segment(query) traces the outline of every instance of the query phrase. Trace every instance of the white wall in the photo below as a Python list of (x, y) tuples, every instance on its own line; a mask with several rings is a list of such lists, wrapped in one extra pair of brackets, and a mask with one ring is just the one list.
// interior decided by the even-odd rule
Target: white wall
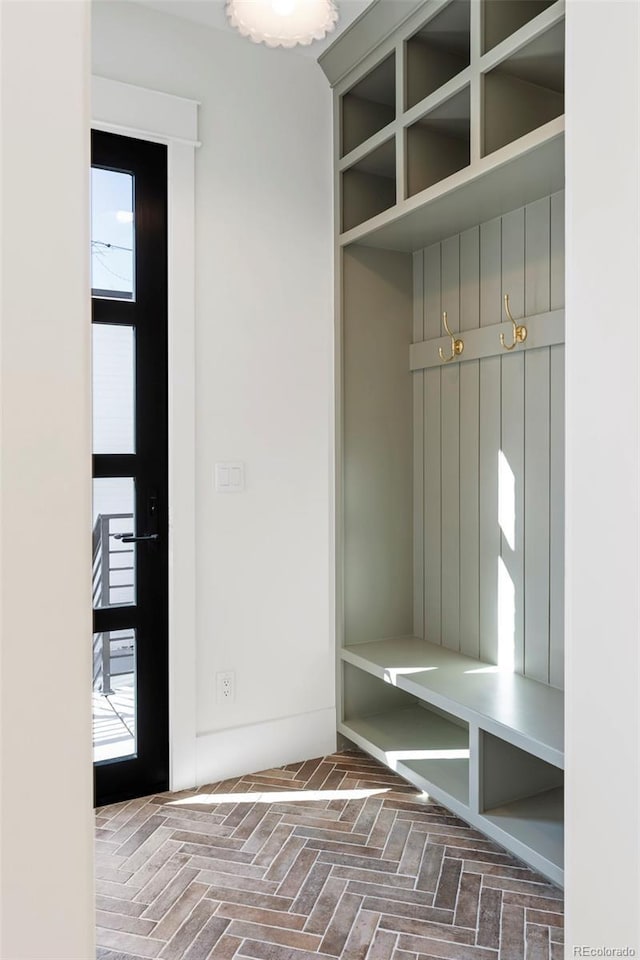
[[(316, 62), (289, 51), (267, 50), (229, 33), (212, 30), (131, 3), (94, 2), (92, 70), (95, 74), (201, 100), (199, 149), (196, 158), (196, 216), (197, 670), (198, 780), (239, 772), (264, 763), (264, 733), (252, 726), (231, 753), (215, 732), (289, 717), (294, 719), (275, 728), (281, 750), (269, 758), (273, 763), (333, 748), (335, 727), (333, 683), (334, 661), (329, 578), (332, 288), (331, 265), (331, 102), (329, 88)], [(246, 493), (223, 496), (214, 492), (214, 463), (223, 459), (246, 461)], [(224, 707), (215, 702), (215, 673), (222, 670), (236, 671), (236, 703)]]
[(640, 165), (639, 116), (639, 4), (633, 0), (571, 0), (567, 5), (567, 288), (566, 370), (567, 386), (566, 692), (567, 816), (566, 834), (567, 958), (576, 946), (640, 949), (640, 793), (638, 784), (640, 735), (639, 689), (640, 481), (639, 456), (639, 313), (640, 211), (638, 183)]
[(88, 156), (89, 3), (5, 2), (0, 5), (0, 37), (2, 116), (0, 357), (1, 455), (0, 486), (1, 588), (0, 635), (0, 957), (10, 960), (87, 960), (94, 955), (93, 846), (91, 724), (91, 651), (88, 206)]
[[(96, 71), (203, 98), (203, 147), (199, 160), (198, 342), (200, 730), (331, 704), (331, 658), (327, 603), (327, 446), (329, 290), (326, 253), (328, 105), (321, 80), (289, 60), (140, 12), (97, 9)], [(89, 504), (88, 381), (87, 249), (85, 4), (2, 2), (2, 289), (0, 333), (2, 428), (0, 516), (2, 524), (0, 882), (0, 956), (84, 960), (93, 955), (90, 791)], [(638, 947), (638, 707), (639, 455), (638, 226), (638, 3), (571, 0), (568, 5), (567, 374), (567, 896), (569, 945)], [(212, 462), (218, 456), (247, 457), (250, 489), (243, 499), (219, 501), (208, 494)], [(224, 715), (213, 704), (211, 669), (238, 669), (238, 711)], [(47, 530), (65, 528), (67, 551), (64, 567), (48, 555)], [(285, 655), (294, 646), (301, 677), (316, 671), (307, 700), (290, 689), (298, 672)], [(243, 566), (241, 630), (232, 615), (236, 566)], [(34, 603), (34, 557), (50, 572)], [(293, 104), (300, 117), (299, 157), (286, 107)], [(280, 294), (274, 272), (296, 286), (290, 296)], [(64, 686), (51, 687), (64, 651)], [(301, 166), (317, 186), (303, 189)], [(283, 216), (282, 194), (290, 191), (288, 217)], [(278, 678), (281, 661), (287, 666), (287, 684)], [(47, 256), (34, 257), (34, 236)]]

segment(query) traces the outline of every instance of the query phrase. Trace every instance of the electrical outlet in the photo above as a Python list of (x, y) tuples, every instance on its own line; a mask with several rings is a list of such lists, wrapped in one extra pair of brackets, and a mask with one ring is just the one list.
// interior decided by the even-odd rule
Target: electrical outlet
[(232, 703), (235, 698), (235, 675), (233, 671), (218, 672), (216, 676), (217, 686), (217, 701), (220, 703)]

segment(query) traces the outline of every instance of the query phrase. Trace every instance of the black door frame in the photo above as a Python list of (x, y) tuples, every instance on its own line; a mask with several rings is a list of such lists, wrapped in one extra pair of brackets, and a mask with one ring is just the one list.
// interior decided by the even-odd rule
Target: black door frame
[(96, 806), (169, 789), (168, 626), (168, 306), (167, 283), (168, 243), (167, 190), (167, 149), (165, 145), (92, 130), (92, 166), (132, 173), (135, 179), (135, 299), (110, 299), (92, 296), (92, 322), (134, 326), (136, 337), (136, 454), (93, 454), (93, 477), (135, 477), (137, 536), (156, 532), (159, 539), (140, 543), (136, 547), (136, 603), (132, 605), (94, 610), (94, 633), (131, 628), (136, 629), (136, 722), (137, 754), (131, 758), (94, 763)]

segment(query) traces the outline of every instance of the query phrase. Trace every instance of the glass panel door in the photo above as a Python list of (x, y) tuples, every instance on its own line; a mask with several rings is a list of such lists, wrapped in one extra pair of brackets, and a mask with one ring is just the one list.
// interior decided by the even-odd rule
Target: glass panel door
[(96, 805), (168, 789), (168, 726), (167, 379), (167, 252), (166, 147), (96, 131), (92, 135), (91, 267), (92, 275), (93, 410), (93, 699)]

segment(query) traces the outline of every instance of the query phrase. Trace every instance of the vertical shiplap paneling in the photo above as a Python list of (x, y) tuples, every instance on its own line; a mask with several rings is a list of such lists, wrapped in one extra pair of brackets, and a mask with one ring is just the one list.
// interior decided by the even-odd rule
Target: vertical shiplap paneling
[[(460, 364), (452, 363), (441, 367), (441, 411), (442, 433), (441, 439), (442, 457), (441, 469), (442, 479), (441, 501), (442, 505), (442, 645), (453, 650), (460, 650)], [(442, 256), (442, 311), (446, 310), (450, 329), (455, 333), (460, 330), (460, 237), (455, 235), (441, 244)]]
[[(441, 464), (442, 486), (441, 496), (442, 516), (442, 644), (450, 649), (459, 650), (460, 644), (460, 364), (453, 363), (441, 366), (441, 415), (442, 433), (441, 440), (442, 460)], [(449, 327), (455, 334), (460, 328), (460, 250), (459, 235), (442, 242), (441, 246), (442, 310), (447, 312)]]
[[(414, 585), (413, 596), (414, 600), (413, 631), (415, 636), (424, 637), (424, 438), (424, 371), (417, 371), (412, 374), (413, 380), (413, 444), (414, 496), (414, 539), (413, 543), (414, 559)], [(424, 337), (424, 254), (422, 250), (413, 254), (413, 342), (423, 341)]]
[[(425, 637), (435, 643), (441, 643), (441, 373), (439, 368), (432, 368), (424, 371), (424, 519), (425, 528), (424, 559), (425, 585), (424, 591), (425, 613)], [(436, 244), (424, 250), (424, 322), (425, 338), (430, 339), (441, 336), (441, 253), (440, 244)]]
[[(480, 410), (479, 389), (479, 360), (460, 363), (460, 652), (478, 658), (480, 654), (479, 627), (479, 414)], [(479, 327), (479, 228), (475, 227), (460, 235), (460, 331), (464, 331)]]
[[(525, 373), (525, 457), (524, 556), (525, 585), (524, 672), (528, 678), (549, 683), (549, 488), (550, 466), (550, 349), (546, 347), (524, 353)], [(530, 316), (550, 310), (550, 198), (546, 197), (525, 207), (525, 315)]]
[(551, 382), (550, 477), (550, 543), (549, 547), (550, 561), (549, 579), (550, 587), (550, 606), (549, 681), (552, 686), (564, 688), (564, 464), (565, 442), (564, 415), (565, 385), (565, 349), (563, 344), (551, 348), (550, 378)]
[[(530, 678), (563, 686), (564, 346), (507, 353), (497, 343), (496, 356), (424, 370), (422, 391), (414, 380), (415, 456), (424, 465), (416, 467), (416, 520), (423, 509), (424, 541), (419, 530), (416, 536), (416, 632), (423, 595), (427, 638), (488, 662), (510, 663)], [(503, 319), (502, 294), (509, 293), (514, 316), (521, 317), (564, 306), (563, 196), (561, 192), (431, 247), (414, 257), (414, 340), (443, 336), (441, 311), (446, 309), (454, 332), (495, 324)]]
[[(549, 576), (550, 590), (550, 642), (549, 646), (550, 660), (549, 680), (552, 685), (560, 688), (564, 686), (564, 460), (565, 443), (564, 420), (565, 345), (557, 345), (550, 349), (550, 398), (551, 411), (550, 434), (550, 519), (549, 542), (550, 566)], [(565, 301), (564, 210), (564, 191), (551, 196), (551, 309), (563, 308)]]
[[(498, 462), (501, 440), (501, 358), (496, 356), (479, 360), (480, 430), (479, 439), (480, 509), (479, 542), (480, 558), (479, 584), (480, 592), (480, 659), (490, 662), (498, 663), (498, 563), (500, 555), (500, 534), (498, 512)], [(501, 275), (501, 219), (497, 218), (480, 225), (480, 325), (485, 326), (494, 324), (500, 321), (502, 288)]]
[[(501, 399), (502, 421), (501, 464), (499, 470), (499, 513), (501, 529), (501, 550), (502, 566), (499, 578), (498, 615), (499, 623), (499, 662), (505, 666), (513, 662), (516, 671), (522, 673), (524, 669), (524, 413), (525, 375), (524, 354), (516, 350), (512, 353), (503, 352), (501, 360), (502, 372), (502, 395)], [(525, 263), (524, 238), (524, 207), (502, 217), (502, 281), (503, 293), (509, 293), (512, 315), (517, 318), (524, 315), (524, 285)]]

